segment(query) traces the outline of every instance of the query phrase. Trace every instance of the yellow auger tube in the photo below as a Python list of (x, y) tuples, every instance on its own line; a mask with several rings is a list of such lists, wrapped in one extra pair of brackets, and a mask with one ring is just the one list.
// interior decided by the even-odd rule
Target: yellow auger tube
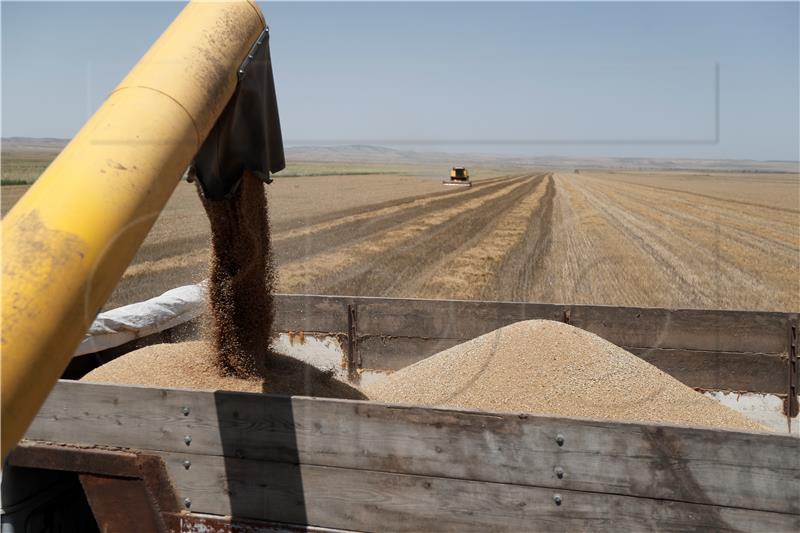
[(265, 26), (263, 15), (254, 2), (244, 1), (190, 2), (2, 222), (2, 429), (2, 459), (18, 442), (68, 363), (81, 338), (112, 291), (236, 87), (237, 69)]

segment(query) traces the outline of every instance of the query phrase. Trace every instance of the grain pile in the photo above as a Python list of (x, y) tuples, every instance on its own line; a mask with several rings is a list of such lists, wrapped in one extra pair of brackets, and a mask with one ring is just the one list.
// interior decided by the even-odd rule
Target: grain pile
[(126, 354), (83, 376), (84, 381), (199, 389), (225, 390), (357, 399), (365, 398), (358, 390), (335, 379), (332, 375), (296, 359), (271, 351), (271, 334), (274, 315), (272, 296), (275, 279), (266, 196), (263, 182), (252, 174), (245, 173), (238, 188), (229, 199), (210, 201), (199, 194), (211, 226), (211, 258), (208, 285), (209, 305), (203, 341), (153, 345)]
[(370, 399), (388, 402), (556, 415), (751, 430), (765, 430), (763, 426), (691, 389), (643, 360), (593, 334), (559, 322), (532, 320), (510, 325), (444, 351), (399, 371), (366, 387), (364, 391)]
[(354, 388), (337, 380), (330, 374), (289, 356), (272, 353), (263, 366), (260, 373), (243, 378), (222, 374), (216, 364), (216, 351), (205, 341), (193, 341), (180, 343), (152, 345), (126, 354), (101, 366), (83, 377), (82, 381), (162, 387), (237, 391), (354, 399), (365, 399), (364, 395)]

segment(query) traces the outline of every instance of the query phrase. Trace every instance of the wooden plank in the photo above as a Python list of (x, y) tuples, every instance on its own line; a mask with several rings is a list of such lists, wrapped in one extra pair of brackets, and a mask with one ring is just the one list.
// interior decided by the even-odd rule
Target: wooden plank
[[(62, 382), (54, 390), (27, 433), (29, 439), (224, 456), (538, 486), (567, 490), (581, 490), (800, 514), (800, 441), (790, 436), (521, 415), (405, 407), (366, 402), (275, 396), (228, 392), (206, 392)], [(556, 466), (566, 471), (560, 479), (554, 473)], [(563, 434), (565, 443), (559, 447), (555, 438)]]
[(723, 390), (777, 394), (786, 394), (786, 377), (787, 359), (784, 355), (728, 352), (712, 352), (671, 349), (623, 347), (690, 387), (714, 390)]
[(573, 306), (571, 313), (571, 324), (594, 333), (619, 346), (669, 348), (724, 352), (787, 353), (788, 344), (785, 333), (790, 315), (783, 313), (682, 309), (678, 310), (591, 306)]
[(347, 305), (352, 304), (358, 307), (358, 345), (363, 369), (397, 370), (442, 350), (516, 321), (531, 319), (567, 320), (573, 325), (592, 332), (645, 358), (688, 385), (697, 388), (787, 394), (786, 359), (789, 342), (787, 332), (790, 324), (797, 321), (797, 314), (716, 310), (690, 310), (501, 302), (427, 300), (304, 295), (276, 295), (276, 331), (299, 331), (347, 334)]
[(395, 371), (406, 367), (434, 354), (466, 341), (469, 339), (450, 339), (407, 337), (369, 336), (358, 336), (358, 348), (361, 361), (361, 367), (365, 369), (374, 369), (384, 371)]
[(716, 310), (675, 310), (667, 309), (472, 301), (458, 301), (283, 295), (278, 299), (279, 329), (347, 333), (347, 304), (358, 306), (359, 353), (364, 368), (391, 370), (402, 368), (432, 354), (516, 321), (532, 319), (568, 320), (571, 324), (594, 333), (647, 359), (690, 386), (704, 388), (786, 394), (786, 360), (773, 355), (788, 355), (787, 327), (798, 318), (795, 314)]
[(358, 332), (363, 335), (381, 335), (397, 337), (411, 337), (441, 339), (471, 339), (506, 325), (523, 320), (538, 318), (554, 320), (562, 320), (567, 307), (559, 305), (526, 303), (505, 303), (477, 301), (420, 300), (376, 298), (354, 298), (354, 303), (358, 305), (359, 313)]
[(347, 300), (359, 306), (359, 333), (368, 335), (407, 336), (429, 338), (470, 339), (516, 321), (538, 318), (553, 320), (565, 320), (565, 312), (571, 324), (595, 333), (618, 345), (717, 351), (765, 353), (787, 353), (786, 327), (793, 315), (786, 313), (718, 310), (671, 309), (476, 301), (427, 300), (353, 297)]
[[(690, 387), (717, 390), (729, 390), (778, 394), (786, 394), (786, 357), (780, 355), (726, 352), (711, 352), (669, 349), (625, 347), (629, 351), (641, 357)], [(358, 345), (363, 368), (395, 371), (415, 363), (427, 357), (465, 341), (450, 339), (434, 339), (410, 337), (359, 337)]]
[(295, 330), (347, 333), (346, 311), (348, 303), (359, 307), (359, 334), (438, 339), (470, 339), (516, 321), (538, 318), (563, 321), (567, 315), (571, 324), (599, 335), (619, 345), (643, 348), (651, 347), (705, 351), (753, 353), (787, 353), (788, 342), (786, 335), (789, 323), (798, 320), (797, 314), (770, 312), (650, 308), (474, 301), (434, 300), (304, 295), (276, 295), (276, 328), (281, 331)]
[[(644, 531), (657, 530), (680, 531), (797, 531), (800, 526), (800, 516), (715, 506), (681, 503), (592, 492), (584, 492), (360, 470), (256, 461), (210, 456), (192, 456), (192, 467), (187, 470), (182, 465), (186, 455), (164, 453), (164, 459), (180, 496), (191, 498), (193, 511), (291, 523), (307, 523), (316, 526), (394, 532), (449, 531)], [(556, 495), (560, 496), (560, 505), (555, 502)]]
[(347, 333), (347, 306), (351, 298), (346, 297), (303, 295), (275, 295), (274, 300), (275, 315), (274, 324), (275, 331), (294, 331), (342, 333)]

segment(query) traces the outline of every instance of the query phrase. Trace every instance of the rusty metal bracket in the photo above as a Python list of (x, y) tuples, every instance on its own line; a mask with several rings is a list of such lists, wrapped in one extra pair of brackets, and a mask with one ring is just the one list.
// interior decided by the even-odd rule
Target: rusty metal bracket
[(177, 498), (161, 457), (132, 451), (95, 448), (85, 448), (23, 440), (11, 453), (8, 460), (11, 465), (23, 467), (76, 472), (78, 476), (98, 525), (102, 531), (111, 533), (133, 531), (169, 531), (162, 518), (161, 513), (180, 511)]
[(357, 531), (326, 528), (307, 525), (280, 523), (226, 516), (219, 516), (189, 513), (164, 513), (164, 517), (170, 532), (191, 533), (319, 533), (360, 533)]
[(358, 353), (357, 338), (357, 304), (348, 304), (347, 311), (347, 364), (348, 376), (351, 381), (357, 381), (359, 377), (358, 370), (361, 366), (361, 360)]
[(789, 418), (798, 416), (800, 409), (798, 402), (798, 346), (797, 331), (798, 327), (796, 323), (791, 323), (789, 327), (789, 349), (788, 360), (787, 397), (784, 406), (785, 413)]

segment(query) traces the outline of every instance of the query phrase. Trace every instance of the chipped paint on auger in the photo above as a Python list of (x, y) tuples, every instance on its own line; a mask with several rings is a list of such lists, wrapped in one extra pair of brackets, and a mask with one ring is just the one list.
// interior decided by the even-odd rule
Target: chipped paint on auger
[[(129, 264), (188, 165), (236, 88), (238, 67), (266, 24), (254, 1), (190, 2), (91, 118), (3, 220), (2, 347), (2, 458), (22, 435), (73, 354), (87, 328)], [(25, 230), (34, 218), (41, 232)]]

